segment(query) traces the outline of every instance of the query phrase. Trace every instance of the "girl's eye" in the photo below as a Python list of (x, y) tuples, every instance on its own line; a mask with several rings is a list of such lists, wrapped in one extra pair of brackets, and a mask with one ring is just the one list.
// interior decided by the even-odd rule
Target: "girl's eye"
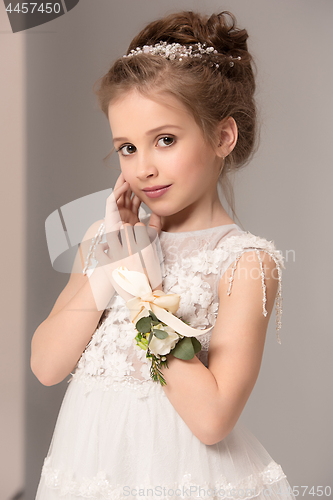
[(120, 147), (117, 151), (117, 152), (121, 152), (121, 155), (126, 156), (128, 156), (132, 154), (136, 151), (136, 147), (135, 146), (131, 144), (127, 144)]
[(166, 137), (163, 137), (158, 140), (158, 144), (163, 147), (171, 146), (174, 142), (175, 139), (174, 138), (169, 136), (164, 136)]

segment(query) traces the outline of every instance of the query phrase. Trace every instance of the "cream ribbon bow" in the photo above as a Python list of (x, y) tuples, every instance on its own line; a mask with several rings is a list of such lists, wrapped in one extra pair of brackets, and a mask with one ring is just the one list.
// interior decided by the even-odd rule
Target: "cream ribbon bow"
[(112, 277), (119, 286), (127, 292), (135, 297), (126, 302), (126, 306), (130, 309), (131, 321), (135, 324), (143, 317), (148, 317), (150, 309), (159, 320), (172, 328), (178, 333), (186, 337), (196, 336), (204, 334), (212, 330), (213, 327), (203, 330), (198, 330), (191, 327), (172, 314), (178, 310), (180, 299), (180, 294), (167, 294), (160, 290), (152, 290), (146, 275), (140, 272), (128, 270), (125, 266), (120, 266), (112, 272)]

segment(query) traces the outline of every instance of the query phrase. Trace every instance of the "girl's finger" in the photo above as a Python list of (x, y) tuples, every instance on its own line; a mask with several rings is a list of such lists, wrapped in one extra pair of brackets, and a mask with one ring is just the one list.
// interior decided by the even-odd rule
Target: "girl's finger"
[(121, 219), (119, 211), (115, 194), (112, 192), (110, 196), (108, 198), (106, 204), (105, 221), (105, 225), (106, 233), (112, 232), (117, 227), (118, 227), (121, 222)]
[(147, 231), (147, 229), (144, 223), (140, 222), (134, 225), (134, 231), (136, 242), (136, 244), (139, 250), (142, 250), (147, 247), (151, 244), (150, 241), (149, 235)]
[(149, 227), (150, 227), (157, 231), (158, 234), (160, 234), (162, 227), (161, 217), (156, 214), (153, 212), (152, 211), (149, 222)]
[(134, 195), (132, 199), (132, 209), (136, 216), (137, 215), (138, 217), (138, 213), (141, 202), (141, 199), (136, 195)]
[(123, 172), (121, 172), (117, 179), (115, 184), (114, 189), (116, 189), (122, 185), (123, 185), (125, 181), (126, 182), (124, 178)]
[(124, 207), (124, 194), (129, 188), (129, 184), (124, 179), (119, 176), (119, 177), (111, 194), (107, 199), (106, 205), (105, 220), (106, 225), (108, 231), (111, 231), (113, 225), (117, 225), (121, 220), (118, 208)]
[(125, 195), (125, 208), (131, 209), (131, 201), (132, 191), (130, 187), (129, 187)]
[(121, 207), (123, 206), (123, 200), (122, 200), (124, 192), (129, 188), (125, 185), (113, 190), (112, 194), (107, 198), (106, 205), (106, 216), (110, 213), (115, 212), (118, 210), (118, 206)]
[(118, 178), (115, 184), (113, 191), (114, 196), (116, 201), (120, 207), (124, 206), (125, 202), (124, 194), (129, 188), (129, 184), (124, 178), (124, 177), (123, 173), (121, 173)]
[(109, 248), (108, 256), (112, 262), (116, 262), (121, 260), (123, 256), (123, 246), (119, 239), (119, 232), (120, 230), (123, 226), (123, 224), (120, 224), (117, 231), (113, 231), (109, 233), (106, 235)]
[(120, 229), (123, 251), (123, 257), (136, 253), (136, 242), (134, 236), (134, 228), (131, 224), (127, 223)]
[(126, 183), (124, 183), (116, 188), (116, 187), (114, 188), (113, 193), (115, 198), (117, 202), (122, 200), (120, 200), (120, 199), (129, 188), (129, 185), (127, 181), (124, 182)]

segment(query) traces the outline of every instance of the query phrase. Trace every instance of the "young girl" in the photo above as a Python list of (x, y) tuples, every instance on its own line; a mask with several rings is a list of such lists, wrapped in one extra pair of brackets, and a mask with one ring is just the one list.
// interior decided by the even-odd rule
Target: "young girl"
[[(191, 12), (181, 12), (151, 23), (132, 41), (126, 55), (119, 58), (99, 83), (97, 94), (100, 106), (109, 120), (122, 171), (115, 185), (113, 199), (132, 242), (139, 238), (139, 231), (157, 230), (163, 263), (162, 289), (166, 294), (179, 294), (180, 300), (176, 315), (187, 321), (203, 347), (192, 359), (184, 360), (169, 354), (165, 356), (168, 366), (160, 366), (166, 385), (152, 380), (150, 373), (151, 360), (135, 344), (136, 330), (126, 303), (128, 296), (115, 292), (112, 282), (98, 275), (96, 263), (109, 258), (114, 248), (108, 235), (116, 228), (109, 199), (104, 220), (99, 221), (89, 229), (84, 239), (91, 247), (82, 244), (75, 263), (83, 273), (74, 272), (47, 319), (36, 330), (32, 342), (32, 370), (44, 385), (53, 385), (72, 375), (60, 412), (50, 448), (44, 464), (36, 498), (40, 500), (67, 499), (176, 499), (251, 498), (285, 500), (295, 498), (280, 465), (275, 462), (258, 441), (238, 420), (258, 377), (269, 319), (276, 299), (276, 328), (280, 329), (282, 256), (273, 243), (243, 230), (229, 216), (221, 204), (217, 190), (218, 182), (228, 194), (228, 174), (249, 160), (255, 144), (256, 112), (253, 98), (255, 87), (251, 57), (247, 49), (247, 31), (236, 28), (234, 16), (224, 12), (207, 18)], [(142, 201), (152, 210), (149, 221), (139, 221), (139, 208)], [(101, 294), (104, 312), (97, 304), (96, 291)]]

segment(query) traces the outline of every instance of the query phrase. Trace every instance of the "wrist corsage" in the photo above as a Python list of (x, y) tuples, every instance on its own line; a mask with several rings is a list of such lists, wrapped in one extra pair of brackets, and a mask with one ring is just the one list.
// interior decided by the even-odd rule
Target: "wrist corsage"
[(201, 343), (194, 337), (185, 337), (176, 332), (174, 329), (159, 320), (152, 311), (149, 311), (149, 315), (140, 319), (135, 326), (138, 332), (135, 338), (138, 346), (147, 351), (146, 357), (151, 359), (151, 363), (150, 373), (152, 380), (160, 382), (162, 386), (167, 384), (160, 369), (163, 366), (169, 367), (166, 355), (170, 354), (182, 360), (189, 360), (193, 358), (195, 354), (201, 350)]
[(112, 277), (117, 284), (126, 291), (135, 297), (125, 303), (130, 310), (131, 320), (135, 326), (138, 333), (135, 338), (137, 345), (146, 351), (146, 357), (151, 360), (150, 376), (154, 381), (159, 382), (162, 386), (167, 384), (160, 369), (163, 365), (168, 367), (166, 355), (170, 354), (182, 360), (191, 360), (201, 349), (201, 344), (192, 334), (201, 335), (210, 331), (212, 327), (205, 330), (197, 330), (193, 328), (184, 320), (175, 316), (174, 313), (178, 310), (180, 299), (180, 294), (166, 294), (160, 290), (152, 290), (145, 274), (140, 272), (128, 270), (125, 266), (121, 266), (112, 272)]

